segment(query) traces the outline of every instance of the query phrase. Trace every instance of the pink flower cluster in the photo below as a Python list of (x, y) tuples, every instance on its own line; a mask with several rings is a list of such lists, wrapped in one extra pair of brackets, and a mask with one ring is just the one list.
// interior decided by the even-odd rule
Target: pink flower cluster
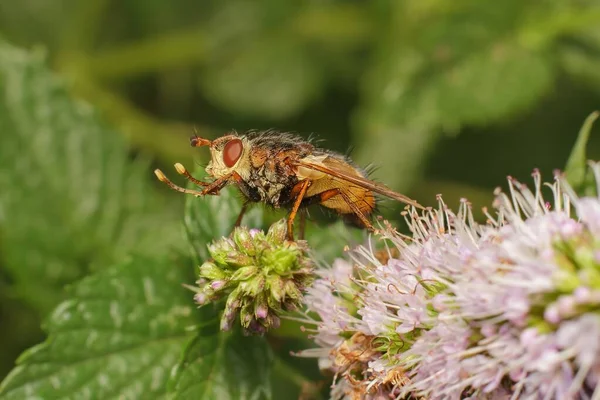
[[(533, 190), (510, 178), (508, 193), (497, 191), (493, 214), (486, 211), (487, 225), (474, 222), (469, 203), (464, 200), (456, 214), (439, 199), (439, 207), (420, 214), (411, 209), (405, 216), (413, 235), (405, 237), (386, 224), (376, 238), (381, 239), (380, 251), (373, 248), (378, 242), (351, 250), (349, 260), (337, 260), (331, 268), (323, 270), (306, 297), (309, 310), (303, 320), (315, 326), (312, 336), (318, 348), (303, 351), (302, 355), (319, 357), (321, 367), (335, 372), (332, 398), (517, 399), (600, 399), (600, 197), (579, 198), (559, 175), (552, 184), (543, 184), (540, 175), (536, 170)], [(552, 201), (547, 202), (541, 193), (547, 187)], [(599, 180), (600, 165), (594, 164), (592, 169)]]

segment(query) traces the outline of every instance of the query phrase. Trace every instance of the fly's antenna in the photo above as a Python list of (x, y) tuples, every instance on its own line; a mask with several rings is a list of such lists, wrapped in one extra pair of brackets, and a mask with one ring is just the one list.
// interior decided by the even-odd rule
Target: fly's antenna
[(192, 147), (211, 146), (212, 141), (199, 137), (196, 133), (191, 137), (190, 138), (190, 144)]

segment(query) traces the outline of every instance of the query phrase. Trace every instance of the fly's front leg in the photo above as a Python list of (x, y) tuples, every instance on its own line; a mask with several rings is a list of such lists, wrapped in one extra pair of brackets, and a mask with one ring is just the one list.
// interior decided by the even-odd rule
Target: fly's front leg
[(201, 192), (201, 196), (207, 195), (208, 194), (213, 195), (217, 195), (221, 189), (225, 187), (229, 182), (229, 181), (232, 176), (232, 174), (228, 174), (228, 175), (222, 177), (207, 185)]
[(164, 183), (172, 189), (179, 192), (193, 195), (197, 197), (201, 197), (210, 194), (217, 194), (222, 188), (228, 184), (232, 174), (229, 174), (214, 181), (215, 182), (208, 183), (195, 180), (201, 183), (204, 189), (200, 191), (184, 188), (173, 183), (165, 176), (163, 172), (158, 169), (157, 168), (154, 172), (157, 177), (160, 181)]
[(204, 182), (197, 179), (192, 176), (182, 164), (178, 163), (174, 165), (177, 172), (181, 175), (185, 176), (186, 179), (195, 184), (202, 187), (205, 187), (209, 185), (209, 183)]
[[(210, 183), (204, 182), (199, 180), (192, 176), (182, 164), (178, 163), (176, 163), (175, 168), (179, 174), (184, 176), (187, 180), (201, 187), (207, 187), (212, 184)], [(219, 194), (219, 190), (213, 191), (215, 190), (205, 194), (213, 195), (217, 195)]]

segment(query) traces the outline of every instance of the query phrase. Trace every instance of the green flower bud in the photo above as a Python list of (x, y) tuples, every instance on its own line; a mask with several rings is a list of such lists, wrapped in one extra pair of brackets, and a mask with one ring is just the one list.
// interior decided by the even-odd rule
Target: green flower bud
[(237, 268), (245, 266), (250, 264), (253, 262), (253, 258), (247, 255), (240, 252), (230, 252), (223, 258), (223, 262), (230, 267)]
[(235, 243), (231, 239), (227, 238), (222, 238), (220, 241), (214, 242), (210, 245), (208, 247), (209, 252), (213, 260), (217, 263), (222, 265), (226, 265), (226, 258), (230, 253), (235, 251)]
[(199, 276), (211, 280), (221, 280), (226, 279), (228, 274), (223, 270), (213, 263), (208, 261), (200, 266), (199, 271)]
[(259, 295), (263, 291), (264, 287), (264, 282), (265, 280), (263, 276), (259, 275), (252, 279), (247, 281), (243, 281), (239, 283), (239, 287), (241, 291), (245, 295), (251, 296), (253, 297)]
[(248, 328), (254, 319), (255, 319), (254, 314), (254, 308), (252, 303), (250, 302), (245, 302), (245, 304), (241, 307), (240, 312), (240, 317), (241, 323), (244, 328)]
[(295, 279), (298, 288), (303, 291), (307, 288), (312, 284), (314, 280), (314, 276), (311, 274), (307, 274), (303, 272), (299, 273)]
[(260, 296), (254, 304), (254, 316), (258, 319), (266, 319), (269, 314), (269, 308), (266, 300), (264, 296)]
[(293, 300), (297, 300), (301, 299), (302, 295), (301, 291), (298, 288), (294, 282), (290, 280), (288, 280), (284, 285), (284, 291), (286, 298), (290, 298)]
[(267, 288), (270, 289), (270, 294), (272, 298), (278, 302), (284, 298), (285, 290), (284, 288), (285, 284), (284, 280), (280, 276), (276, 275), (270, 275), (267, 279)]
[(283, 244), (286, 238), (287, 233), (287, 229), (286, 220), (282, 219), (272, 225), (267, 232), (266, 239), (270, 244), (275, 245)]
[(221, 330), (230, 330), (237, 316), (246, 333), (262, 334), (272, 328), (278, 327), (280, 322), (279, 314), (285, 310), (294, 310), (302, 306), (302, 292), (314, 281), (312, 263), (306, 255), (306, 248), (304, 242), (286, 242), (287, 227), (284, 219), (273, 224), (266, 235), (262, 232), (241, 227), (236, 228), (230, 238), (220, 238), (207, 247), (213, 260), (205, 262), (199, 269), (199, 288), (195, 290), (197, 303), (202, 304), (227, 296), (225, 307), (221, 321)]
[(229, 295), (226, 302), (226, 311), (229, 310), (235, 310), (235, 309), (239, 308), (239, 304), (240, 304), (243, 297), (243, 294), (240, 287), (239, 286), (233, 290)]
[(254, 275), (258, 273), (259, 271), (258, 267), (251, 265), (249, 266), (241, 267), (233, 273), (230, 279), (233, 281), (241, 281), (246, 280), (250, 278)]
[(247, 229), (236, 228), (232, 235), (233, 239), (240, 251), (241, 251), (246, 255), (251, 256), (255, 256), (256, 252), (252, 235)]
[(297, 260), (300, 252), (296, 246), (287, 246), (278, 248), (269, 251), (265, 251), (261, 259), (264, 265), (269, 265), (277, 273), (284, 274), (293, 269), (293, 267)]

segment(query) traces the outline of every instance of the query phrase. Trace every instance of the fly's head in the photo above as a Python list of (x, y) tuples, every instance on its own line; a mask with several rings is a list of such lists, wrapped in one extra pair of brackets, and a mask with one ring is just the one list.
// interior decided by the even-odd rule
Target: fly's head
[(234, 172), (238, 173), (243, 179), (247, 179), (250, 175), (251, 162), (250, 164), (251, 143), (243, 136), (229, 134), (216, 139), (212, 141), (195, 136), (190, 139), (190, 143), (194, 147), (208, 146), (211, 153), (211, 159), (206, 168), (207, 173), (216, 179), (220, 178)]

